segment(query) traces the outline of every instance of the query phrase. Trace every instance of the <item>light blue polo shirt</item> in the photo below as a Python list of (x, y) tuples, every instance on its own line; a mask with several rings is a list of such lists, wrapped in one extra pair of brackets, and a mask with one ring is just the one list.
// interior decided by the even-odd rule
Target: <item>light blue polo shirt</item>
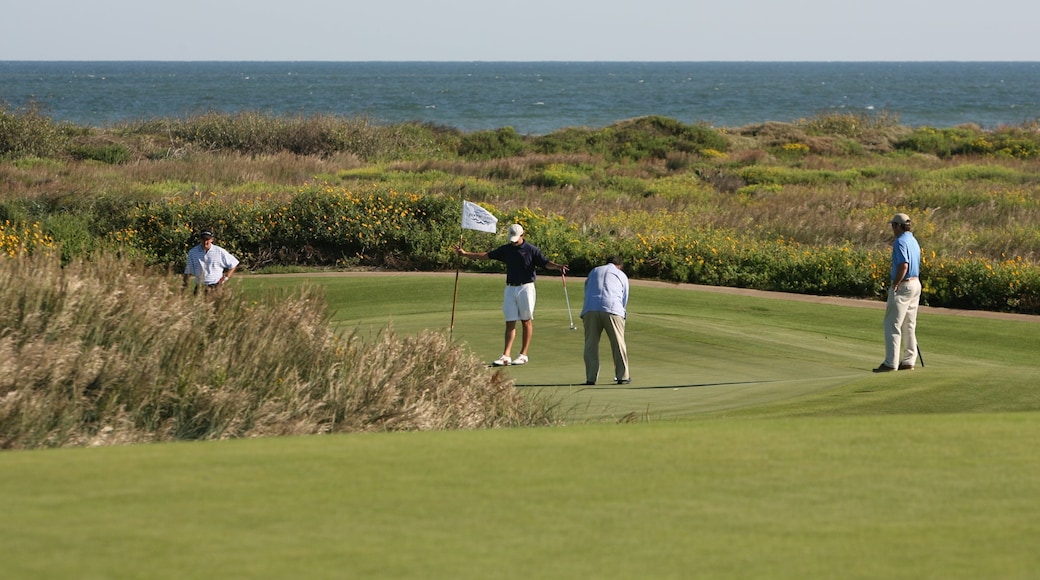
[(890, 275), (890, 280), (895, 281), (899, 264), (909, 264), (906, 278), (920, 277), (921, 250), (918, 242), (911, 232), (904, 232), (893, 242), (892, 257), (892, 263)]
[(620, 269), (611, 264), (607, 264), (593, 269), (589, 274), (585, 283), (584, 302), (581, 316), (590, 311), (606, 312), (621, 317), (626, 317), (626, 310), (629, 294), (629, 282), (626, 274)]

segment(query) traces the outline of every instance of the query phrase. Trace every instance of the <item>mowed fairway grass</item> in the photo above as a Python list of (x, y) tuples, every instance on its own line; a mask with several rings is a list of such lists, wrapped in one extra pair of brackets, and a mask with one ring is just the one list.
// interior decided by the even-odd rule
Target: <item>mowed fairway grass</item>
[[(582, 332), (572, 330), (560, 277), (539, 278), (534, 342), (530, 365), (504, 369), (525, 393), (555, 403), (566, 426), (465, 432), (382, 433), (0, 453), (0, 578), (1035, 578), (1040, 571), (1040, 323), (1024, 318), (1004, 320), (930, 311), (921, 314), (918, 332), (926, 365), (911, 372), (871, 374), (883, 357), (880, 304), (830, 304), (754, 295), (734, 295), (659, 284), (633, 284), (628, 328), (633, 384), (614, 386), (605, 339), (600, 385), (583, 387)], [(399, 335), (450, 327), (455, 286), (454, 275), (239, 276), (235, 284), (249, 293), (306, 283), (325, 285), (335, 323), (343, 332), (376, 333), (389, 323)], [(452, 337), (490, 362), (500, 354), (502, 275), (461, 275)], [(567, 278), (571, 312), (579, 329), (583, 280)]]

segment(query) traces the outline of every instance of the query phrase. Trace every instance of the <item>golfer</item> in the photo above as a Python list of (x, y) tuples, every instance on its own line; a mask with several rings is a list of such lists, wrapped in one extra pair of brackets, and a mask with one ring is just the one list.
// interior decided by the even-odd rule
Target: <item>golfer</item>
[[(506, 285), (504, 293), (503, 308), (506, 323), (503, 355), (492, 363), (494, 366), (523, 365), (529, 362), (528, 351), (532, 340), (534, 311), (536, 299), (535, 282), (537, 267), (559, 271), (565, 274), (568, 270), (568, 266), (555, 263), (544, 256), (539, 248), (526, 241), (524, 228), (519, 224), (512, 224), (508, 231), (508, 243), (488, 252), (467, 252), (460, 245), (455, 248), (457, 254), (465, 258), (481, 260), (490, 259), (504, 262), (506, 266)], [(510, 358), (515, 337), (517, 320), (522, 324), (522, 340), (520, 352), (516, 359)]]
[(627, 384), (631, 382), (625, 335), (625, 330), (629, 292), (629, 281), (622, 269), (622, 260), (617, 257), (609, 257), (606, 264), (594, 268), (587, 277), (584, 288), (584, 302), (580, 316), (583, 321), (584, 331), (584, 358), (586, 373), (586, 385), (596, 385), (600, 368), (599, 353), (599, 346), (601, 335), (605, 331), (610, 342), (615, 371), (614, 376), (617, 384)]
[(187, 261), (183, 276), (183, 287), (187, 288), (190, 278), (195, 277), (195, 284), (194, 293), (198, 293), (200, 288), (204, 288), (206, 292), (219, 290), (230, 278), (239, 264), (239, 260), (222, 248), (213, 244), (214, 235), (211, 231), (205, 230), (198, 233), (199, 243), (190, 249), (187, 255)]
[(891, 285), (889, 289), (884, 324), (885, 350), (885, 361), (873, 372), (889, 372), (897, 370), (913, 370), (917, 357), (916, 321), (922, 288), (919, 278), (920, 273), (921, 249), (912, 232), (911, 220), (907, 214), (897, 213), (890, 222), (894, 237), (891, 258)]

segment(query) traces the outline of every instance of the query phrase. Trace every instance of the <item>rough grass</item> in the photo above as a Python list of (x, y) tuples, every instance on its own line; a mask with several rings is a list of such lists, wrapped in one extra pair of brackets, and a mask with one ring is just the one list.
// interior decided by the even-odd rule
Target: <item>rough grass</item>
[(0, 260), (0, 448), (58, 447), (194, 439), (215, 439), (375, 430), (465, 429), (553, 423), (550, 405), (522, 399), (506, 376), (489, 368), (438, 331), (402, 337), (388, 327), (372, 339), (332, 331), (321, 289), (305, 285), (292, 294), (272, 294), (250, 300), (232, 288), (215, 298), (197, 297), (180, 289), (175, 277), (158, 276), (108, 255), (62, 267), (56, 256)]

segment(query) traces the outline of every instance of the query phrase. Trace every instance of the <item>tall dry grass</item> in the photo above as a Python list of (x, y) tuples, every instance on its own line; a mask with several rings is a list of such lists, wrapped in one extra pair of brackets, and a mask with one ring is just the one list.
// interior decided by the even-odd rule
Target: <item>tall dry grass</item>
[(441, 333), (431, 332), (403, 338), (387, 328), (371, 341), (355, 335), (340, 336), (331, 331), (323, 295), (315, 287), (250, 302), (230, 288), (218, 296), (198, 296), (180, 290), (176, 277), (157, 274), (109, 255), (62, 267), (55, 255), (0, 260), (0, 448), (60, 447), (196, 439), (214, 439), (374, 430), (466, 429), (553, 423), (552, 404), (522, 399), (506, 375), (491, 370)]

